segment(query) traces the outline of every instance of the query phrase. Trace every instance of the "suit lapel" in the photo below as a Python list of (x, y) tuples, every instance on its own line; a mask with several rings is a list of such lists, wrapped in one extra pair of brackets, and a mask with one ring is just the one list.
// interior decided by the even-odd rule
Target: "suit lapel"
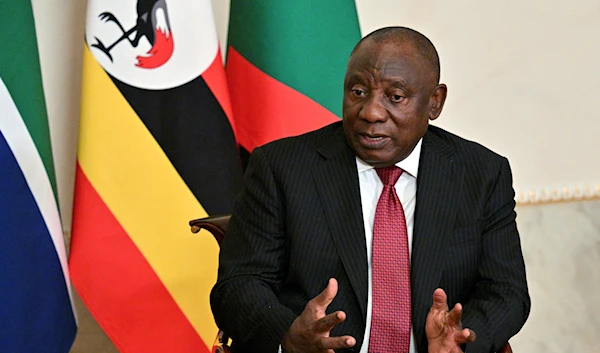
[(432, 132), (431, 127), (424, 137), (417, 181), (417, 198), (415, 211), (411, 267), (411, 275), (413, 318), (413, 325), (417, 343), (423, 342), (426, 316), (432, 303), (432, 294), (439, 284), (446, 256), (446, 249), (448, 242), (448, 236), (454, 227), (459, 196), (462, 189), (463, 171), (455, 157), (453, 146)]
[(311, 171), (320, 197), (331, 232), (334, 243), (357, 297), (363, 317), (366, 317), (366, 310), (368, 290), (368, 275), (366, 246), (358, 176), (354, 154), (346, 143), (340, 123), (340, 128), (317, 151), (323, 158), (322, 162), (316, 164)]

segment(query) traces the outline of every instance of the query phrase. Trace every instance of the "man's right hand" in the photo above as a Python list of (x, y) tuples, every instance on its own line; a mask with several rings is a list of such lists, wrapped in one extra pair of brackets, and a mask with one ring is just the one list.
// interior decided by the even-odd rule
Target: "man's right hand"
[(356, 344), (355, 338), (351, 336), (330, 337), (330, 332), (333, 327), (345, 320), (346, 315), (343, 311), (339, 311), (326, 315), (326, 309), (336, 296), (338, 288), (338, 282), (333, 278), (331, 278), (326, 289), (314, 298), (308, 302), (302, 314), (293, 322), (288, 331), (283, 338), (282, 347), (285, 352), (294, 353), (320, 353), (325, 352), (330, 353), (334, 353), (333, 349), (350, 348)]

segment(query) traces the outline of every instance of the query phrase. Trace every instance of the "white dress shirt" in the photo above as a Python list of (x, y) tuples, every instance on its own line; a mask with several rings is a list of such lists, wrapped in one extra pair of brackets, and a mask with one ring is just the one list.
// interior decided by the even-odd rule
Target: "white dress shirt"
[[(357, 157), (356, 160), (359, 179), (361, 199), (367, 249), (368, 271), (368, 296), (366, 326), (364, 338), (360, 353), (368, 353), (372, 311), (372, 251), (373, 229), (374, 217), (377, 204), (383, 189), (383, 185), (374, 168)], [(400, 168), (404, 171), (395, 185), (396, 192), (399, 198), (405, 213), (407, 229), (409, 254), (412, 254), (412, 243), (414, 224), (414, 217), (416, 201), (417, 178), (422, 141), (422, 138), (408, 157), (396, 164)], [(411, 328), (410, 345), (409, 353), (417, 353), (416, 349), (413, 330)]]

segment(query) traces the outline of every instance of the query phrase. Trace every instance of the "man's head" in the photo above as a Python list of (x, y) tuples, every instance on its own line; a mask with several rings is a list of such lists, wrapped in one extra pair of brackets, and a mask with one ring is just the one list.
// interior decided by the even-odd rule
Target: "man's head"
[(376, 167), (391, 166), (407, 157), (427, 130), (429, 120), (435, 120), (441, 112), (446, 97), (447, 89), (444, 84), (439, 84), (440, 71), (438, 55), (432, 43), (423, 35), (413, 30), (402, 27), (388, 27), (373, 32), (361, 40), (354, 49), (350, 57), (344, 82), (343, 121), (346, 138), (357, 156), (366, 162)]

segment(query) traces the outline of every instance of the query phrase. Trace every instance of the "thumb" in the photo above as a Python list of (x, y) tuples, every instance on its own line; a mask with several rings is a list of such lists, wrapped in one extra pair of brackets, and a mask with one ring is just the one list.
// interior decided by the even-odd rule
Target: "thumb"
[(448, 311), (447, 298), (447, 296), (444, 290), (440, 288), (438, 288), (434, 291), (433, 296), (433, 304), (431, 309), (434, 310), (441, 310)]

